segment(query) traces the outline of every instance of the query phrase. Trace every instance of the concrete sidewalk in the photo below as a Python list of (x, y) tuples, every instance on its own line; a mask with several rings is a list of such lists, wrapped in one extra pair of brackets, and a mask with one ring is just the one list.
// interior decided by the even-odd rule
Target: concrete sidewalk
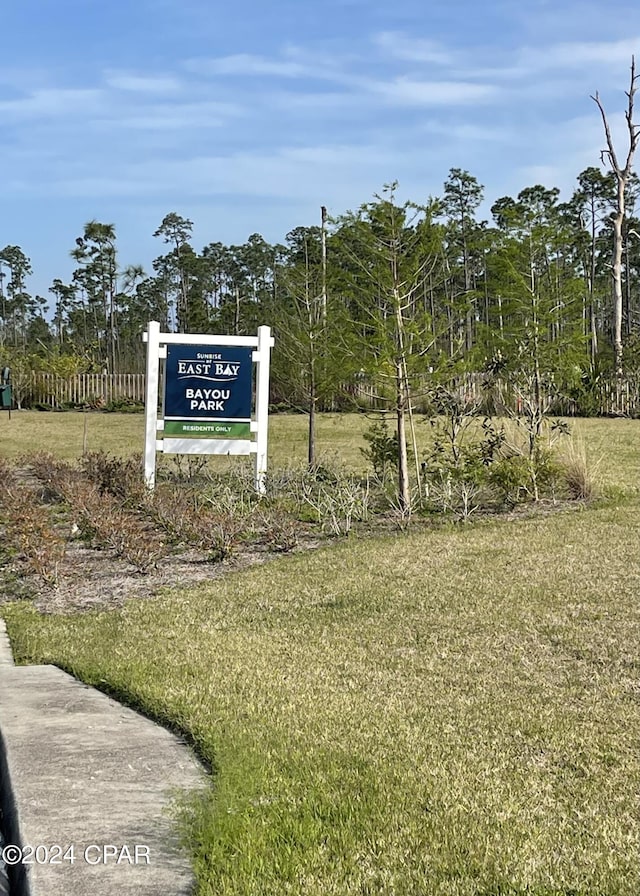
[[(168, 731), (52, 666), (15, 667), (3, 624), (0, 619), (0, 748), (7, 762), (0, 757), (0, 777), (8, 778), (15, 805), (5, 808), (5, 829), (18, 820), (26, 861), (26, 883), (18, 881), (16, 896), (153, 896), (181, 896), (193, 893), (194, 881), (188, 856), (179, 848), (169, 811), (175, 792), (205, 786), (205, 774), (187, 746)], [(24, 869), (17, 865), (18, 879)]]

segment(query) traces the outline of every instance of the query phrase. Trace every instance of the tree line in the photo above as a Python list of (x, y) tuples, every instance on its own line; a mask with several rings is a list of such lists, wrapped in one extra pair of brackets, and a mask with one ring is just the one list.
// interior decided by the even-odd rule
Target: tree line
[[(365, 355), (376, 346), (366, 345), (373, 318), (391, 314), (381, 268), (404, 268), (402, 288), (407, 292), (402, 318), (415, 328), (420, 318), (421, 354), (433, 367), (443, 359), (474, 364), (498, 348), (512, 350), (519, 330), (536, 308), (548, 316), (544, 338), (558, 349), (571, 333), (576, 363), (585, 374), (615, 368), (615, 315), (612, 270), (618, 184), (614, 174), (592, 167), (580, 173), (572, 198), (561, 203), (559, 190), (536, 185), (496, 200), (491, 207), (492, 222), (477, 219), (485, 190), (469, 172), (451, 168), (441, 196), (424, 203), (398, 202), (395, 183), (357, 210), (329, 220), (323, 208), (318, 225), (297, 227), (287, 234), (283, 243), (271, 244), (255, 233), (240, 246), (211, 242), (198, 251), (192, 241), (193, 222), (173, 212), (167, 214), (154, 234), (166, 247), (146, 274), (140, 266), (120, 266), (116, 226), (95, 221), (87, 222), (70, 253), (77, 265), (68, 284), (56, 277), (49, 290), (50, 300), (29, 293), (30, 259), (19, 245), (0, 250), (0, 344), (4, 355), (19, 353), (63, 358), (87, 369), (114, 372), (142, 371), (145, 352), (139, 336), (149, 319), (158, 319), (166, 330), (250, 334), (261, 322), (273, 325), (284, 356), (308, 354), (310, 337), (322, 340), (312, 348), (325, 354), (324, 369), (359, 336)], [(623, 364), (627, 372), (635, 370), (640, 329), (640, 221), (635, 213), (639, 182), (633, 174), (626, 183), (621, 256)]]
[(133, 373), (145, 370), (142, 334), (149, 320), (158, 320), (165, 331), (253, 335), (260, 324), (270, 324), (276, 338), (272, 369), (272, 401), (305, 411), (309, 417), (309, 462), (315, 457), (315, 414), (320, 408), (352, 408), (362, 387), (394, 416), (401, 494), (408, 503), (408, 445), (413, 437), (412, 414), (420, 398), (445, 415), (458, 413), (451, 403), (451, 383), (472, 372), (483, 374), (497, 411), (507, 386), (526, 416), (533, 452), (545, 417), (557, 396), (572, 396), (583, 413), (594, 412), (598, 382), (612, 373), (635, 377), (640, 362), (640, 220), (635, 213), (640, 187), (633, 172), (625, 179), (623, 219), (619, 219), (619, 178), (592, 166), (581, 172), (570, 200), (561, 202), (559, 189), (536, 185), (493, 202), (490, 221), (478, 219), (485, 189), (467, 170), (451, 169), (440, 196), (423, 203), (398, 200), (396, 182), (388, 185), (368, 203), (332, 219), (322, 207), (317, 225), (296, 227), (275, 245), (254, 233), (242, 246), (208, 243), (199, 252), (192, 242), (193, 222), (171, 211), (154, 233), (165, 247), (146, 274), (140, 266), (121, 267), (115, 225), (94, 221), (87, 223), (70, 251), (76, 265), (69, 283), (56, 278), (50, 287), (51, 307), (48, 320), (46, 299), (29, 294), (30, 259), (18, 245), (0, 250), (0, 363), (63, 374), (86, 372)]

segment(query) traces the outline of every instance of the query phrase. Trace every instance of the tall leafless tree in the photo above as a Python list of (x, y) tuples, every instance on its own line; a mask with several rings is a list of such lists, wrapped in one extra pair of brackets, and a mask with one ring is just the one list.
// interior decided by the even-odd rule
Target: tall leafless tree
[(628, 100), (627, 108), (625, 112), (628, 134), (628, 148), (624, 167), (620, 162), (615, 149), (607, 116), (598, 92), (592, 97), (601, 112), (607, 146), (601, 153), (601, 161), (610, 167), (616, 179), (617, 187), (617, 204), (614, 222), (613, 283), (614, 311), (614, 347), (616, 373), (621, 376), (623, 365), (622, 319), (623, 305), (622, 274), (623, 241), (623, 225), (625, 214), (625, 194), (632, 172), (634, 154), (640, 139), (640, 125), (634, 123), (634, 98), (639, 77), (636, 73), (635, 64), (635, 57), (632, 57), (631, 66), (630, 89), (626, 93)]

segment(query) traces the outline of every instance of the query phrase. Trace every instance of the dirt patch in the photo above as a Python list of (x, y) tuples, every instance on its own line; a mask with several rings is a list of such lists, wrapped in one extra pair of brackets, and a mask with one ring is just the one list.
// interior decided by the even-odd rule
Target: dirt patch
[[(12, 477), (21, 489), (26, 487), (32, 507), (46, 505), (53, 535), (62, 546), (60, 559), (55, 568), (55, 582), (45, 581), (42, 576), (33, 573), (28, 557), (18, 550), (5, 548), (11, 541), (9, 529), (12, 524), (10, 511), (0, 529), (0, 603), (22, 598), (30, 599), (41, 613), (58, 613), (115, 608), (132, 598), (143, 599), (153, 597), (166, 588), (204, 583), (281, 556), (284, 551), (275, 549), (269, 538), (257, 536), (239, 540), (230, 556), (215, 563), (206, 552), (187, 544), (175, 543), (149, 522), (143, 524), (143, 531), (152, 530), (164, 542), (160, 556), (142, 572), (110, 550), (98, 547), (82, 535), (75, 521), (77, 515), (59, 498), (55, 490), (46, 485), (26, 466), (11, 469)], [(287, 553), (298, 553), (314, 549), (327, 540), (302, 523), (297, 530), (297, 541)]]
[[(132, 598), (144, 599), (155, 596), (164, 588), (208, 582), (240, 570), (272, 560), (280, 554), (258, 546), (242, 547), (231, 557), (219, 563), (210, 562), (204, 554), (195, 550), (176, 548), (162, 558), (144, 574), (140, 574), (127, 562), (114, 556), (108, 552), (91, 547), (79, 540), (70, 540), (67, 545), (64, 558), (60, 565), (56, 584), (52, 586), (40, 581), (37, 576), (20, 574), (20, 559), (4, 565), (0, 570), (0, 603), (23, 597), (30, 598), (39, 611), (47, 613), (58, 613), (115, 608)], [(315, 549), (319, 544), (318, 539), (308, 538), (289, 553), (295, 553)]]
[[(143, 599), (156, 596), (162, 589), (208, 582), (271, 560), (283, 555), (262, 545), (241, 545), (233, 556), (221, 562), (211, 562), (204, 553), (193, 549), (174, 547), (144, 574), (138, 573), (130, 564), (106, 551), (93, 548), (79, 539), (68, 540), (64, 558), (58, 572), (58, 581), (54, 587), (48, 586), (34, 576), (20, 576), (15, 564), (8, 564), (0, 569), (0, 603), (20, 597), (29, 597), (41, 612), (58, 613), (115, 608), (132, 598)], [(490, 519), (521, 520), (583, 508), (576, 502), (540, 503), (535, 506), (519, 507), (509, 513), (494, 515)], [(295, 554), (312, 550), (337, 540), (309, 533), (288, 553)], [(393, 531), (392, 525), (388, 523), (360, 533), (362, 538)], [(435, 529), (434, 522), (418, 521), (413, 528)]]

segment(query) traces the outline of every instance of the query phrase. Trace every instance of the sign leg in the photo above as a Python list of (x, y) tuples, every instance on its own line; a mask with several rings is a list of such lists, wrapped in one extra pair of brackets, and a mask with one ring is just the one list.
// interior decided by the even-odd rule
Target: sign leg
[(146, 395), (145, 400), (145, 412), (146, 416), (145, 431), (144, 474), (146, 486), (153, 491), (155, 484), (157, 427), (158, 413), (159, 363), (159, 346), (160, 326), (159, 322), (151, 321), (148, 326), (147, 335)]

